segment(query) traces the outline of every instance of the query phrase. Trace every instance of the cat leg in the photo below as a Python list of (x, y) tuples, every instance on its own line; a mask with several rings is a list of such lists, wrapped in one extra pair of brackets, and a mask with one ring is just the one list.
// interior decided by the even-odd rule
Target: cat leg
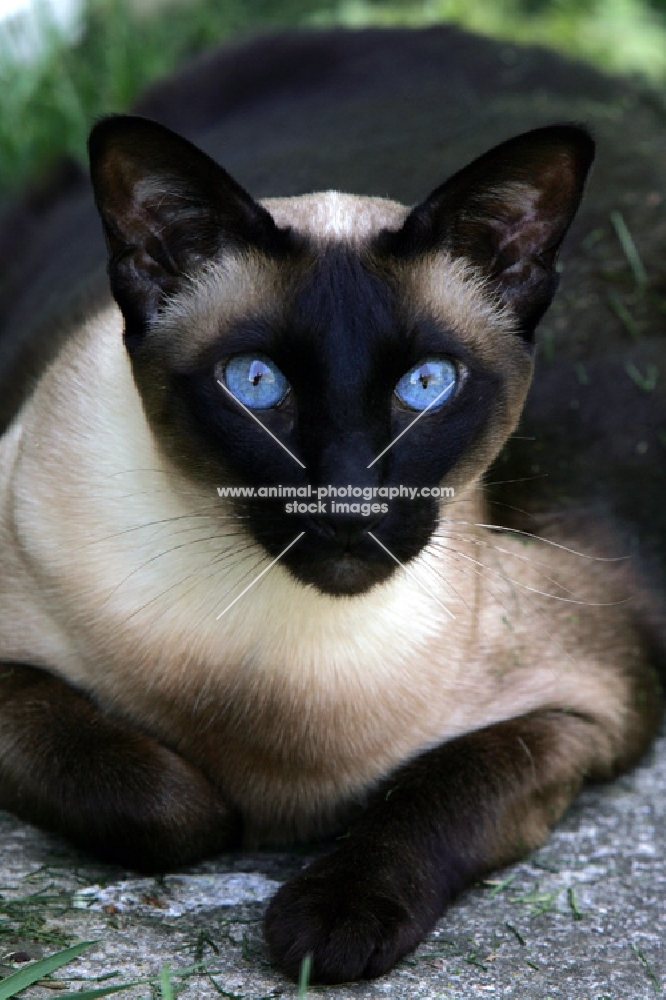
[(238, 844), (240, 837), (240, 821), (203, 775), (175, 753), (96, 707), (88, 698), (59, 679), (40, 670), (22, 666), (0, 665), (0, 807), (27, 821), (61, 835), (105, 861), (146, 872), (161, 871), (188, 864)]
[[(641, 754), (655, 726), (642, 718), (642, 738), (626, 735), (635, 745), (619, 747), (617, 740), (595, 719), (556, 710), (543, 710), (470, 733), (422, 754), (396, 773), (337, 850), (308, 867), (304, 873), (282, 886), (271, 902), (265, 918), (265, 931), (272, 958), (289, 976), (296, 978), (304, 956), (312, 954), (312, 981), (335, 983), (382, 975), (419, 943), (461, 889), (484, 873), (518, 859), (543, 842), (551, 825), (559, 818), (587, 777), (607, 778), (629, 760)], [(655, 725), (660, 698), (653, 696)]]

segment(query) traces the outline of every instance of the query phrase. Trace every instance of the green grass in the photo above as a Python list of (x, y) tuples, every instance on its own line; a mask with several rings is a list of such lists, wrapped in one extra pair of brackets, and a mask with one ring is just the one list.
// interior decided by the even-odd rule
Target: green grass
[(75, 45), (67, 45), (54, 26), (43, 19), (44, 54), (29, 67), (12, 57), (0, 33), (0, 199), (40, 175), (59, 155), (68, 154), (83, 160), (87, 132), (96, 115), (126, 109), (148, 83), (166, 74), (194, 54), (231, 37), (289, 25), (420, 25), (448, 20), (490, 34), (521, 41), (542, 42), (596, 62), (601, 67), (644, 74), (666, 85), (666, 4), (658, 0), (580, 0), (324, 0), (174, 0), (149, 6), (125, 0), (89, 0), (82, 37)]
[(308, 994), (312, 961), (312, 957), (309, 952), (302, 961), (299, 975), (298, 990), (298, 1000), (306, 1000)]
[[(85, 951), (92, 947), (96, 942), (81, 942), (45, 958), (35, 961), (0, 980), (0, 1000), (12, 1000), (22, 994), (25, 989), (35, 985), (50, 985), (60, 990), (62, 986), (50, 979), (52, 973), (71, 963)], [(58, 992), (59, 1000), (101, 1000), (101, 998), (124, 992), (137, 986), (148, 985), (158, 988), (160, 1000), (175, 1000), (176, 994), (172, 978), (187, 979), (194, 975), (202, 974), (205, 964), (199, 963), (186, 968), (171, 970), (167, 964), (163, 965), (158, 977), (135, 979), (125, 983), (79, 990), (72, 992)], [(223, 996), (233, 996), (224, 991), (218, 989)]]
[(657, 994), (660, 994), (661, 990), (661, 984), (651, 965), (640, 948), (633, 942), (629, 946), (643, 967)]
[(0, 893), (0, 948), (5, 948), (12, 940), (25, 938), (55, 947), (68, 944), (70, 939), (66, 934), (53, 925), (53, 919), (66, 913), (71, 908), (71, 898), (69, 894), (46, 890), (33, 893), (20, 898), (6, 898)]
[(10, 1000), (27, 988), (37, 983), (58, 969), (68, 964), (78, 957), (81, 953), (91, 947), (94, 942), (82, 942), (74, 946), (63, 950), (51, 956), (32, 963), (24, 968), (11, 974), (0, 981), (0, 1000)]
[(162, 7), (149, 16), (137, 14), (129, 0), (89, 0), (83, 36), (76, 45), (68, 46), (53, 24), (42, 18), (46, 40), (44, 55), (30, 67), (13, 58), (0, 38), (0, 192), (14, 189), (40, 173), (58, 155), (67, 154), (83, 159), (86, 135), (95, 116), (126, 109), (149, 82), (164, 75), (188, 57), (237, 33), (301, 22), (312, 6), (308, 0), (255, 0), (249, 10), (243, 0), (201, 0), (197, 3), (170, 3), (167, 15)]

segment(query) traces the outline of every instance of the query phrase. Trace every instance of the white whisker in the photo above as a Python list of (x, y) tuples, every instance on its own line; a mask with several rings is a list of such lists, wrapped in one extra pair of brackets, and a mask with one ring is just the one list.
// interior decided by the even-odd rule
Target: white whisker
[(581, 558), (601, 562), (616, 562), (625, 561), (631, 558), (629, 555), (612, 557), (602, 557), (579, 551), (562, 544), (528, 531), (492, 524), (454, 520), (445, 517), (444, 524), (481, 528), (499, 532), (506, 532), (538, 541)]

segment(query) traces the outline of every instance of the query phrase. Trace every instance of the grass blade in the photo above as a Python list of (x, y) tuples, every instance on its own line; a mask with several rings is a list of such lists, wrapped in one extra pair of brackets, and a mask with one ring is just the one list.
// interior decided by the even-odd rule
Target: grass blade
[(631, 949), (644, 968), (656, 992), (659, 993), (661, 988), (659, 980), (652, 967), (642, 951), (635, 943), (631, 942), (630, 945)]
[(657, 366), (652, 363), (647, 363), (646, 372), (644, 376), (637, 367), (631, 362), (627, 362), (625, 366), (625, 370), (634, 383), (644, 392), (652, 392), (656, 387), (658, 381), (659, 373)]
[[(167, 990), (171, 988), (171, 996), (174, 996), (172, 977), (186, 978), (194, 974), (202, 973), (207, 964), (202, 962), (190, 966), (172, 970), (166, 965), (162, 967), (160, 978), (150, 977), (134, 980), (126, 983), (103, 987), (99, 987), (60, 994), (58, 996), (58, 1000), (94, 1000), (138, 986), (160, 984), (162, 991), (163, 997), (168, 996), (165, 992), (165, 972), (167, 979)], [(231, 996), (233, 994), (223, 994)]]
[(0, 1000), (9, 1000), (20, 992), (56, 970), (72, 961), (97, 942), (83, 942), (62, 950), (48, 957), (32, 963), (28, 966), (0, 980)]
[(618, 317), (627, 331), (633, 339), (640, 340), (641, 336), (639, 328), (631, 313), (619, 296), (615, 292), (610, 292), (607, 297), (608, 304), (612, 310)]
[(310, 977), (312, 962), (312, 957), (311, 953), (307, 953), (301, 964), (298, 985), (298, 1000), (306, 1000), (308, 992)]
[(130, 982), (113, 986), (102, 987), (91, 989), (87, 989), (71, 992), (58, 994), (58, 1000), (90, 1000), (94, 1000), (123, 991), (138, 985), (145, 985), (151, 982), (150, 980), (137, 980)]
[(166, 962), (161, 969), (160, 979), (162, 1000), (175, 1000), (173, 987), (171, 982), (169, 966)]
[(629, 265), (633, 273), (636, 284), (639, 290), (643, 290), (648, 285), (648, 276), (632, 236), (621, 212), (615, 210), (610, 213), (611, 222)]

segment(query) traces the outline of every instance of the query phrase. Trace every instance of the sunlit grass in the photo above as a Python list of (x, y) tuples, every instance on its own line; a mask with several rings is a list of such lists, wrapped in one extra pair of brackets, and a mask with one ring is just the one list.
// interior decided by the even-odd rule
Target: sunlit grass
[(419, 25), (448, 20), (488, 34), (524, 41), (544, 43), (595, 61), (600, 67), (643, 74), (666, 83), (666, 12), (660, 16), (642, 0), (404, 0), (395, 3), (378, 0), (205, 0), (166, 3), (123, 0), (89, 0), (82, 36), (73, 46), (43, 17), (44, 46), (41, 55), (28, 64), (9, 54), (0, 34), (0, 198), (38, 175), (58, 156), (67, 153), (81, 160), (90, 123), (100, 114), (126, 109), (149, 82), (168, 73), (190, 55), (230, 37), (272, 27), (295, 25)]
[(378, 25), (416, 25), (449, 21), (480, 32), (517, 41), (546, 44), (591, 61), (608, 70), (641, 74), (657, 82), (666, 82), (666, 16), (639, 0), (497, 0), (416, 0), (410, 3), (374, 2), (370, 0), (339, 0), (332, 12), (322, 10), (312, 19), (321, 24), (344, 24), (349, 26)]

